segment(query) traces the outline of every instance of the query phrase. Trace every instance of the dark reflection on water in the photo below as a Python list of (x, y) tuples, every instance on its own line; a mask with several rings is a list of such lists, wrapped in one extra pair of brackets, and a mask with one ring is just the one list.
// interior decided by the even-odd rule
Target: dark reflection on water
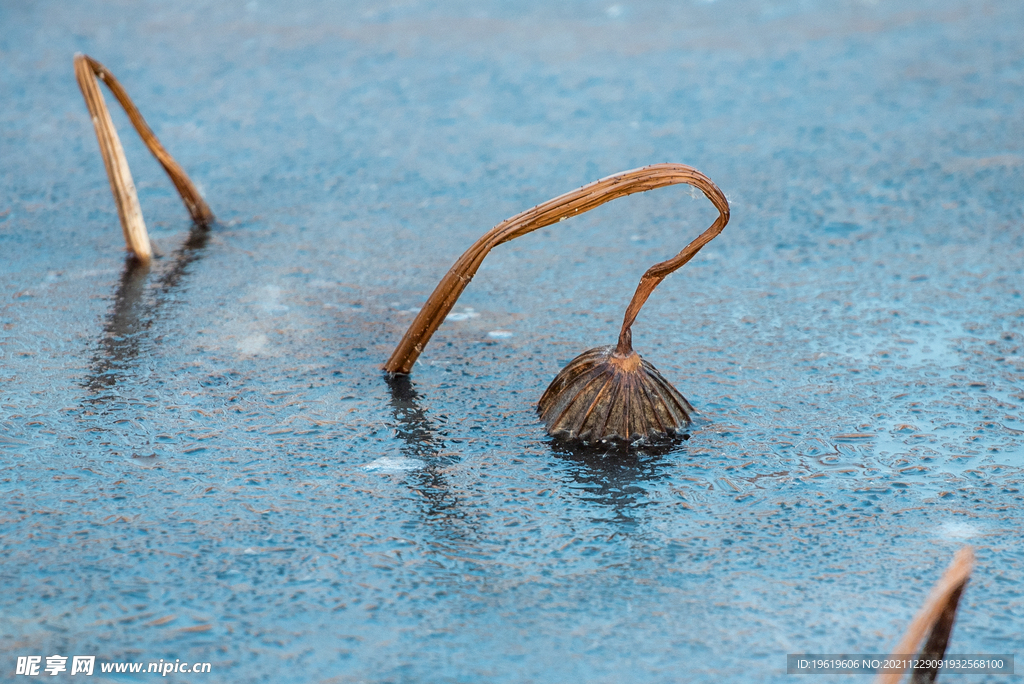
[[(97, 350), (92, 359), (90, 373), (82, 384), (91, 392), (98, 394), (92, 401), (100, 401), (105, 398), (101, 393), (114, 387), (138, 357), (149, 330), (157, 319), (161, 307), (180, 284), (189, 266), (200, 259), (209, 239), (210, 229), (194, 223), (181, 247), (173, 253), (169, 266), (156, 269), (154, 264), (142, 264), (132, 256), (127, 259), (114, 296), (114, 304), (105, 324)], [(153, 288), (147, 287), (148, 275), (155, 269), (160, 275)]]
[(627, 447), (620, 445), (585, 446), (566, 444), (550, 438), (549, 445), (554, 455), (568, 463), (567, 472), (573, 483), (572, 490), (586, 501), (608, 506), (613, 512), (613, 521), (631, 523), (635, 522), (630, 512), (649, 504), (643, 484), (656, 482), (668, 477), (668, 470), (685, 450), (684, 443), (690, 436), (686, 435), (666, 444), (641, 447)]
[(420, 495), (425, 506), (423, 512), (425, 518), (435, 522), (450, 523), (464, 520), (465, 514), (459, 508), (459, 497), (451, 488), (446, 477), (445, 468), (459, 461), (457, 456), (445, 452), (445, 443), (442, 435), (436, 428), (419, 402), (419, 397), (408, 375), (384, 376), (390, 391), (390, 403), (398, 437), (405, 443), (401, 450), (402, 456), (424, 461), (424, 467), (410, 473), (407, 481), (411, 489)]
[(423, 460), (429, 462), (436, 462), (444, 459), (441, 455), (444, 444), (426, 413), (419, 403), (419, 397), (408, 375), (384, 376), (390, 392), (390, 403), (398, 437), (405, 443), (402, 450), (404, 456)]
[(150, 266), (128, 257), (114, 297), (114, 306), (106, 321), (97, 352), (93, 359), (91, 372), (84, 384), (90, 391), (97, 392), (116, 384), (118, 372), (128, 360), (135, 358), (139, 354), (140, 333), (149, 327), (149, 317), (143, 302)]

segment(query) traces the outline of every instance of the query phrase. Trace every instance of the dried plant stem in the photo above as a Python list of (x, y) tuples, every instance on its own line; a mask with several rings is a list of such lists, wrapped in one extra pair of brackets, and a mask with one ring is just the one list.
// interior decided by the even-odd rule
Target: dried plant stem
[(76, 77), (92, 119), (128, 249), (142, 262), (148, 262), (152, 256), (152, 250), (135, 187), (123, 149), (88, 59), (83, 55), (76, 55), (74, 62)]
[(653, 289), (670, 273), (685, 264), (708, 242), (721, 232), (729, 219), (729, 208), (725, 196), (710, 179), (692, 167), (667, 163), (653, 165), (616, 174), (564, 194), (510, 218), (494, 227), (467, 250), (443, 278), (425, 304), (384, 367), (386, 372), (407, 374), (433, 334), (447, 316), (491, 249), (499, 245), (543, 227), (587, 211), (619, 197), (682, 183), (694, 186), (701, 190), (721, 213), (716, 222), (674, 258), (654, 266), (645, 273), (627, 310), (619, 337), (619, 347), (630, 346), (630, 328), (641, 308)]
[[(893, 659), (916, 653), (918, 646), (925, 637), (940, 622), (950, 603), (959, 598), (973, 568), (975, 559), (972, 547), (964, 547), (958, 551), (950, 565), (937, 583), (923, 606), (907, 628), (902, 638), (893, 651)], [(903, 674), (898, 672), (881, 673), (876, 680), (876, 684), (898, 684)], [(950, 619), (946, 628), (951, 629), (952, 623)]]
[(206, 227), (214, 221), (213, 214), (185, 172), (160, 143), (125, 90), (109, 70), (95, 60), (83, 54), (77, 54), (74, 58), (75, 75), (92, 119), (128, 247), (141, 261), (147, 261), (153, 256), (137, 195), (125, 155), (96, 78), (102, 80), (109, 88), (124, 110), (146, 146), (166, 171), (195, 223)]

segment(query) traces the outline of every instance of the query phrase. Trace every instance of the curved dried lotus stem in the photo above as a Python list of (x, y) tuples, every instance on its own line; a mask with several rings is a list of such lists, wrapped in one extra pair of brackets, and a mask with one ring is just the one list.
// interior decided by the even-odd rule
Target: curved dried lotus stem
[(390, 373), (408, 373), (432, 335), (441, 324), (492, 248), (543, 227), (587, 211), (619, 197), (682, 183), (694, 186), (701, 190), (721, 213), (716, 222), (674, 258), (654, 266), (645, 273), (626, 312), (619, 340), (619, 348), (627, 348), (630, 343), (630, 327), (650, 293), (668, 274), (682, 266), (723, 229), (729, 219), (729, 208), (726, 198), (710, 179), (692, 167), (680, 164), (663, 163), (651, 165), (610, 176), (555, 198), (510, 218), (491, 229), (463, 254), (439, 283), (384, 366), (384, 370)]
[(201, 226), (208, 226), (215, 220), (211, 211), (185, 172), (160, 143), (125, 90), (109, 70), (95, 60), (83, 54), (75, 54), (74, 61), (76, 78), (91, 116), (129, 249), (142, 261), (148, 261), (152, 253), (131, 174), (124, 153), (101, 92), (96, 81), (96, 76), (107, 85), (124, 110), (146, 146), (166, 171), (195, 223)]
[[(918, 656), (922, 663), (912, 676), (913, 681), (934, 681), (934, 671), (931, 677), (919, 677), (922, 669), (926, 668), (925, 661), (939, 661), (943, 659), (960, 597), (969, 579), (975, 563), (973, 547), (965, 546), (959, 550), (941, 578), (933, 587), (925, 603), (908, 626), (902, 638), (893, 651), (892, 660), (905, 660), (909, 655), (917, 652), (917, 647), (927, 634), (929, 638)], [(876, 684), (898, 684), (904, 672), (885, 671), (877, 677)]]

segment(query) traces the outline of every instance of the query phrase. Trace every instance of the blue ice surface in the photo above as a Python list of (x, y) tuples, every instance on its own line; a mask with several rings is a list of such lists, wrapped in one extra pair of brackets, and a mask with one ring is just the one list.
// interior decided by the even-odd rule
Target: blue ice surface
[[(95, 655), (101, 660), (211, 662), (205, 682), (785, 682), (785, 654), (889, 651), (958, 547), (974, 545), (979, 561), (961, 604), (950, 653), (1020, 653), (1024, 644), (1022, 466), (1024, 462), (1024, 3), (957, 0), (870, 2), (727, 0), (712, 2), (99, 3), (0, 3), (0, 669), (7, 677), (19, 655)], [(604, 175), (662, 160), (688, 163), (709, 174), (731, 199), (733, 220), (720, 237), (655, 292), (634, 329), (634, 343), (701, 411), (688, 442), (626, 456), (565, 449), (544, 436), (533, 407), (560, 367), (583, 349), (614, 342), (623, 310), (642, 271), (677, 251), (715, 218), (708, 202), (677, 187), (629, 197), (496, 249), (406, 380), (386, 382), (379, 368), (442, 274), (477, 236), (506, 217)], [(147, 273), (127, 268), (110, 189), (71, 66), (76, 50), (100, 60), (121, 80), (163, 142), (203, 191), (220, 222), (208, 233), (192, 230), (172, 187), (109, 97), (159, 258)], [(942, 676), (941, 682), (1012, 679)]]

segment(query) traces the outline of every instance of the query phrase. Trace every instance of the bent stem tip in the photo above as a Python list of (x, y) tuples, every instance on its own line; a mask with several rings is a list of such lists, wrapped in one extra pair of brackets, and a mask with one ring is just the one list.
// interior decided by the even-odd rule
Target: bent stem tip
[(215, 221), (213, 213), (183, 169), (166, 150), (152, 131), (124, 88), (109, 70), (99, 62), (79, 52), (74, 58), (75, 75), (92, 119), (119, 215), (128, 248), (140, 261), (147, 262), (152, 258), (152, 251), (135, 188), (124, 152), (97, 81), (102, 80), (119, 102), (146, 146), (168, 174), (192, 219), (198, 226), (207, 227)]

